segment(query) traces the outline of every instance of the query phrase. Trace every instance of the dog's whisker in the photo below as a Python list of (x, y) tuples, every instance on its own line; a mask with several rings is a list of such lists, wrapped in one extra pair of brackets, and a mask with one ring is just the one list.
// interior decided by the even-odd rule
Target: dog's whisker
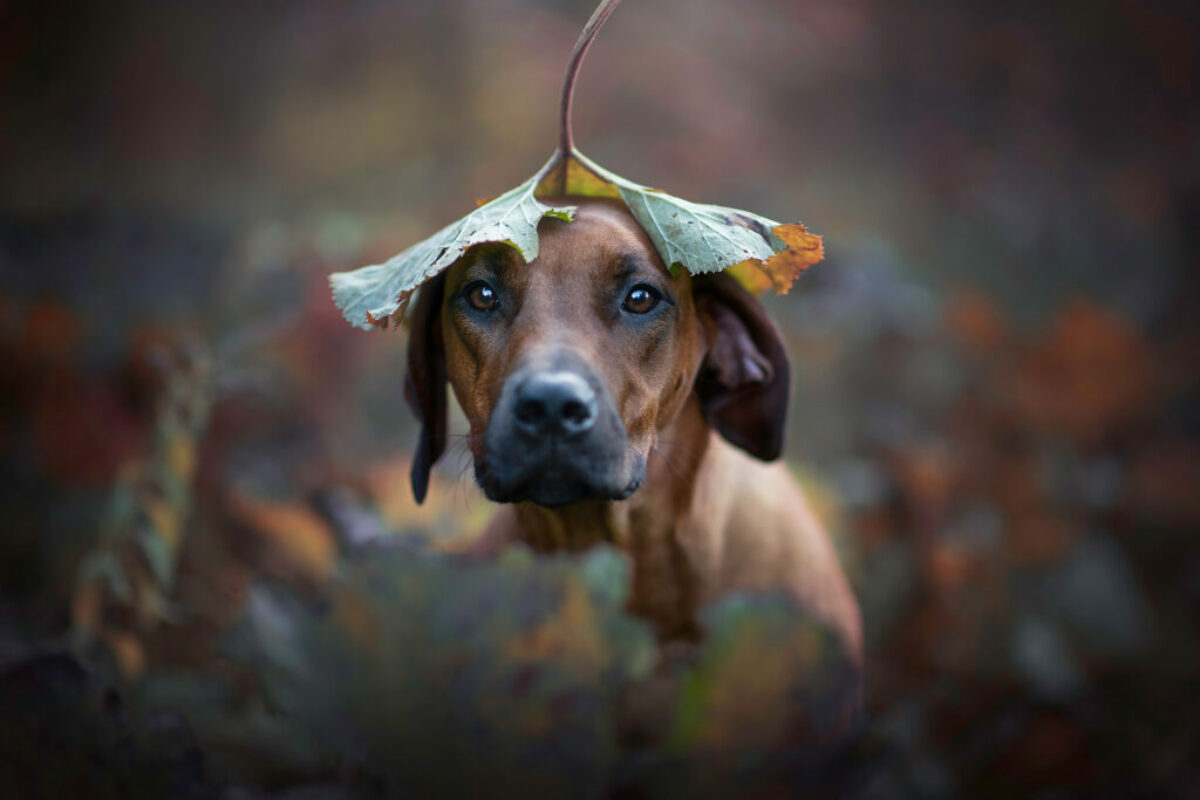
[(699, 455), (693, 448), (683, 443), (661, 438), (656, 439), (656, 444), (662, 444), (670, 446), (682, 451), (694, 457)]
[(473, 484), (474, 446), (483, 440), (483, 433), (455, 433), (447, 432), (435, 437), (447, 445), (444, 455), (449, 459), (454, 459), (453, 465), (450, 469), (453, 502), (464, 508), (469, 507), (472, 498), (471, 485)]
[(667, 440), (659, 439), (654, 446), (663, 445), (673, 448), (687, 456), (690, 462), (694, 464), (700, 461), (702, 456), (693, 449), (681, 443), (671, 441)]
[(461, 502), (463, 507), (467, 506), (468, 496), (468, 484), (469, 476), (473, 468), (473, 454), (470, 447), (470, 437), (466, 436), (460, 441), (461, 447), (454, 485), (454, 495), (456, 504)]
[(661, 452), (656, 444), (652, 448), (652, 452), (660, 457), (664, 462), (686, 486), (691, 487), (692, 483), (684, 473), (675, 465), (671, 461), (663, 452)]

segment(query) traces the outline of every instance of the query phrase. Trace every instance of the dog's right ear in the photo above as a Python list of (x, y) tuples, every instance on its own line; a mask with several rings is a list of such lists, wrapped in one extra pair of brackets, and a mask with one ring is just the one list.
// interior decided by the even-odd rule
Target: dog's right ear
[(447, 373), (441, 321), (441, 310), (446, 276), (444, 272), (429, 280), (420, 290), (410, 320), (407, 374), (405, 384), (405, 400), (421, 424), (418, 447), (413, 459), (411, 471), (411, 483), (414, 496), (418, 504), (422, 503), (427, 493), (431, 469), (445, 449), (447, 417)]
[(790, 377), (790, 369), (782, 334), (755, 299), (727, 273), (713, 273), (694, 277), (692, 284), (698, 314), (707, 331), (708, 348), (694, 386), (704, 415), (709, 424), (728, 441), (756, 458), (769, 462), (779, 457), (783, 449)]

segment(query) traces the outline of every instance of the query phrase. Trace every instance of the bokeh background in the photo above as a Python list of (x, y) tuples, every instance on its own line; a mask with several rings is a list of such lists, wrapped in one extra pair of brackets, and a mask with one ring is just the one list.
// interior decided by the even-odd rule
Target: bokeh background
[[(783, 797), (806, 781), (841, 797), (1194, 796), (1200, 792), (1200, 488), (1200, 272), (1200, 17), (1190, 2), (884, 2), (880, 0), (628, 0), (611, 19), (585, 63), (576, 100), (576, 140), (591, 158), (622, 175), (691, 199), (744, 208), (824, 234), (827, 256), (786, 296), (764, 301), (789, 337), (796, 371), (788, 456), (834, 534), (863, 606), (867, 635), (867, 716), (856, 736), (816, 760), (734, 713), (788, 634), (774, 607), (727, 607), (712, 618), (725, 648), (663, 654), (620, 611), (621, 561), (610, 554), (455, 568), (452, 556), (488, 519), (461, 451), (451, 451), (424, 507), (412, 504), (406, 478), (416, 430), (402, 400), (403, 334), (354, 331), (331, 305), (326, 274), (382, 260), (528, 177), (553, 150), (560, 75), (591, 0), (8, 2), (0, 3), (0, 668), (6, 782), (31, 796), (359, 796), (494, 793), (498, 784), (572, 796), (696, 796), (694, 752), (739, 752), (708, 792)], [(476, 677), (448, 679), (439, 651), (472, 640)], [(347, 675), (376, 694), (311, 709)], [(471, 715), (507, 693), (513, 704), (487, 707), (519, 734)], [(283, 697), (280, 688), (316, 673), (320, 690)], [(560, 631), (556, 646), (523, 637), (534, 624)], [(472, 770), (426, 770), (449, 753)], [(314, 651), (355, 663), (314, 669)], [(341, 601), (328, 599), (331, 575), (343, 581)]]

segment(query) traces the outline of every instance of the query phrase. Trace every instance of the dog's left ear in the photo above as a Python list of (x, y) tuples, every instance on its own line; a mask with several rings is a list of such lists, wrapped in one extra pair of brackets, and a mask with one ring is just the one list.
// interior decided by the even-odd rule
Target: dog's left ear
[(444, 450), (446, 445), (447, 387), (447, 373), (440, 312), (444, 293), (445, 273), (441, 273), (427, 282), (420, 290), (411, 316), (408, 346), (408, 366), (405, 384), (405, 400), (421, 424), (419, 441), (411, 469), (411, 485), (417, 504), (422, 503), (427, 492), (431, 469)]
[(693, 294), (698, 315), (706, 333), (708, 350), (696, 379), (695, 387), (705, 418), (726, 440), (757, 458), (768, 461), (778, 458), (782, 452), (789, 393), (790, 367), (782, 334), (757, 301), (730, 276), (723, 272), (695, 277), (693, 281)]

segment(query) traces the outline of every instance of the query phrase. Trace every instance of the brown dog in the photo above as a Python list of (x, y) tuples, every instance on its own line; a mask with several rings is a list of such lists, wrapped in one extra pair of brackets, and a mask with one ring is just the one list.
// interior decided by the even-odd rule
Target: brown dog
[(578, 550), (605, 541), (626, 550), (633, 562), (632, 611), (652, 621), (663, 639), (693, 635), (697, 609), (722, 593), (738, 590), (785, 590), (839, 635), (855, 664), (862, 663), (860, 612), (829, 540), (784, 465), (766, 463), (780, 456), (789, 389), (789, 365), (780, 332), (753, 298), (728, 275), (671, 275), (642, 229), (618, 201), (569, 199), (578, 209), (575, 221), (541, 220), (539, 256), (527, 265), (506, 245), (476, 247), (422, 289), (412, 317), (406, 397), (424, 425), (411, 477), (418, 502), (425, 496), (430, 469), (446, 445), (446, 383), (448, 379), (468, 419), (477, 480), (489, 498), (503, 504), (485, 538), (489, 545), (521, 540), (537, 550)]

